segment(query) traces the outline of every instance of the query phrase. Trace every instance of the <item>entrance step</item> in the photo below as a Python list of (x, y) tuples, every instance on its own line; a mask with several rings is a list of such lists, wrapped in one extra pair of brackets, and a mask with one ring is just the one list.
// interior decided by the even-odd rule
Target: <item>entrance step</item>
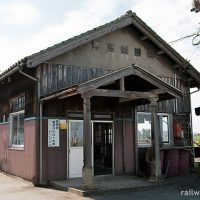
[(81, 190), (80, 188), (81, 182), (81, 178), (70, 179), (61, 181), (52, 181), (50, 184), (57, 189), (70, 192), (75, 193), (81, 196), (90, 196), (92, 195), (103, 194), (111, 192), (118, 192), (132, 190), (137, 190), (146, 188), (152, 186), (154, 186), (158, 183), (153, 183), (148, 180), (145, 179), (132, 176), (96, 176), (94, 178), (96, 189), (94, 190)]

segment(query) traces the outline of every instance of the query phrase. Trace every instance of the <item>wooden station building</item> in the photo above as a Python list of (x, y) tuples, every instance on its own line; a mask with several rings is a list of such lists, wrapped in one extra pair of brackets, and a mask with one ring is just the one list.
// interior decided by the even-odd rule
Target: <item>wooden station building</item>
[(177, 175), (188, 172), (190, 165), (190, 151), (192, 139), (190, 88), (200, 86), (200, 73), (160, 37), (134, 13), (129, 10), (126, 14), (111, 22), (24, 58), (0, 74), (0, 170), (18, 176), (36, 183), (44, 184), (48, 181), (78, 177), (83, 177), (83, 188), (93, 188), (93, 176), (109, 174), (114, 175), (138, 175), (158, 177), (162, 175)]

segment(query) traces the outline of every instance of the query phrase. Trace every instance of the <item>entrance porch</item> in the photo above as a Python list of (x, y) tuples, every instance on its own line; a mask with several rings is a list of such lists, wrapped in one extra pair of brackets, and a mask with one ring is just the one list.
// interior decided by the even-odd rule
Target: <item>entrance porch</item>
[[(110, 169), (114, 168), (114, 171), (129, 171), (130, 164), (134, 170), (136, 175), (138, 172), (138, 150), (136, 125), (137, 123), (135, 115), (136, 111), (135, 107), (138, 105), (149, 104), (152, 120), (152, 153), (153, 151), (152, 159), (152, 171), (151, 175), (157, 179), (161, 174), (159, 140), (159, 136), (157, 112), (157, 108), (158, 102), (177, 97), (177, 98), (182, 96), (182, 91), (172, 86), (165, 82), (160, 78), (156, 76), (136, 65), (132, 65), (115, 71), (67, 89), (61, 92), (45, 98), (41, 99), (42, 101), (49, 100), (52, 98), (57, 98), (65, 101), (69, 100), (73, 95), (83, 99), (79, 102), (83, 103), (82, 115), (83, 121), (83, 165), (81, 183), (82, 189), (95, 189), (96, 182), (93, 180), (94, 176), (93, 154), (93, 150), (92, 146), (94, 134), (92, 132), (94, 127), (92, 127), (92, 112), (97, 112), (96, 105), (100, 103), (102, 110), (104, 105), (101, 101), (103, 99), (113, 100), (111, 106), (115, 102), (114, 111), (108, 107), (105, 112), (114, 112), (114, 124), (115, 150), (113, 158), (114, 158), (114, 166), (111, 166), (111, 155), (109, 158), (109, 167)], [(96, 164), (103, 164), (104, 172), (105, 172), (106, 165), (96, 159)], [(110, 144), (106, 143), (107, 147), (104, 144), (104, 151)], [(132, 138), (131, 140), (127, 139), (130, 134)], [(103, 159), (106, 160), (105, 151)], [(119, 159), (123, 158), (124, 163)], [(105, 104), (108, 101), (104, 101)], [(115, 175), (119, 174), (113, 173)]]
[(111, 176), (107, 175), (105, 176), (95, 176), (94, 178), (96, 189), (94, 190), (85, 190), (80, 188), (81, 180), (82, 182), (81, 178), (76, 178), (65, 180), (56, 181), (52, 181), (51, 180), (50, 185), (57, 189), (65, 191), (67, 191), (78, 194), (82, 196), (89, 196), (93, 194), (104, 194), (108, 192), (112, 192), (139, 189), (143, 189), (156, 184), (152, 182), (151, 182), (146, 179), (140, 178), (133, 176)]

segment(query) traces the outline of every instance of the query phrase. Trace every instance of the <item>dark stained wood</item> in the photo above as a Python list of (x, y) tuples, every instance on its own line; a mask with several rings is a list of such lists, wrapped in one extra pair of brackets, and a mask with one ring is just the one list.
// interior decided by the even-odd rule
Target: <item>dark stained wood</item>
[(166, 53), (162, 50), (160, 50), (155, 53), (158, 55), (160, 55)]
[(92, 139), (91, 141), (92, 136), (91, 123), (91, 112), (90, 97), (84, 96), (83, 99), (84, 99), (83, 110), (84, 117), (83, 122), (83, 137), (84, 143), (83, 147), (84, 153), (83, 152), (84, 158), (83, 156), (84, 166), (86, 168), (91, 168), (92, 166), (91, 149), (92, 143), (91, 145)]
[(48, 121), (47, 119), (43, 119), (43, 179), (44, 181), (53, 180), (60, 180), (67, 179), (67, 172), (68, 168), (67, 161), (67, 130), (60, 130), (60, 143), (59, 147), (56, 147), (48, 148)]
[(82, 93), (86, 92), (90, 90), (93, 90), (99, 87), (110, 83), (119, 79), (123, 78), (127, 76), (134, 75), (138, 76), (143, 79), (147, 81), (158, 88), (175, 97), (181, 97), (183, 94), (183, 92), (174, 87), (169, 84), (166, 83), (156, 76), (148, 71), (142, 68), (137, 65), (133, 65), (128, 67), (114, 71), (104, 76), (91, 80), (79, 85), (78, 92), (78, 93)]
[[(10, 111), (10, 99), (19, 95), (23, 93), (25, 93), (25, 114), (26, 118), (29, 117), (36, 116), (36, 112), (37, 113), (35, 101), (36, 101), (36, 82), (18, 73), (14, 74), (16, 75), (12, 75), (12, 80), (11, 82), (4, 85), (0, 85), (0, 89), (1, 93), (0, 98), (0, 109), (2, 113), (1, 112), (0, 118), (0, 122), (4, 121), (3, 120), (3, 115), (5, 115), (5, 120), (8, 121), (8, 119)], [(29, 74), (34, 77), (35, 77), (35, 70), (33, 70), (32, 73)]]
[(126, 79), (122, 78), (120, 80), (120, 90), (124, 91), (125, 89), (125, 80)]
[(122, 120), (116, 119), (115, 118), (114, 125), (114, 167), (115, 175), (123, 175), (124, 170), (123, 157), (123, 144), (122, 127)]
[(83, 67), (64, 65), (46, 63), (41, 65), (40, 64), (41, 69), (41, 73), (40, 77), (41, 83), (41, 96), (44, 96), (58, 91), (71, 86), (74, 85), (82, 83), (91, 79), (99, 77), (108, 73), (111, 70), (106, 70), (93, 68)]
[(147, 40), (149, 38), (145, 35), (143, 36), (140, 37), (140, 38), (143, 42), (143, 40)]
[(132, 66), (130, 66), (128, 67), (114, 71), (104, 76), (102, 76), (98, 78), (91, 80), (79, 85), (78, 91), (79, 93), (83, 93), (87, 91), (95, 89), (101, 86), (106, 85), (117, 80), (133, 74), (134, 72), (134, 70)]
[(84, 94), (92, 96), (96, 96), (113, 97), (130, 98), (130, 99), (147, 98), (153, 98), (157, 96), (151, 92), (143, 92), (129, 91), (115, 90), (99, 89), (95, 89), (90, 91), (89, 91), (85, 93), (82, 94)]

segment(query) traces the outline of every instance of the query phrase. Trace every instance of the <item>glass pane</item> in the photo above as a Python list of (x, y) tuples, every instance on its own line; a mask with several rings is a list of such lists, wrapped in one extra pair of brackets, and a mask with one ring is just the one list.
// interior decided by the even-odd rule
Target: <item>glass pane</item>
[(70, 146), (73, 147), (83, 147), (83, 122), (81, 121), (77, 121), (79, 122), (70, 122)]
[(162, 115), (160, 115), (159, 118), (159, 124), (160, 128), (161, 138), (162, 143), (169, 143), (169, 127), (168, 116)]
[(13, 115), (11, 116), (12, 120), (11, 118), (12, 122), (12, 144), (17, 145), (17, 132), (18, 120), (18, 116), (17, 115)]
[(151, 114), (149, 113), (138, 113), (137, 116), (137, 125), (138, 141), (138, 145), (145, 146), (150, 146), (151, 144)]
[(19, 119), (18, 124), (18, 145), (24, 145), (24, 113), (20, 113), (22, 114), (19, 114), (18, 121)]

